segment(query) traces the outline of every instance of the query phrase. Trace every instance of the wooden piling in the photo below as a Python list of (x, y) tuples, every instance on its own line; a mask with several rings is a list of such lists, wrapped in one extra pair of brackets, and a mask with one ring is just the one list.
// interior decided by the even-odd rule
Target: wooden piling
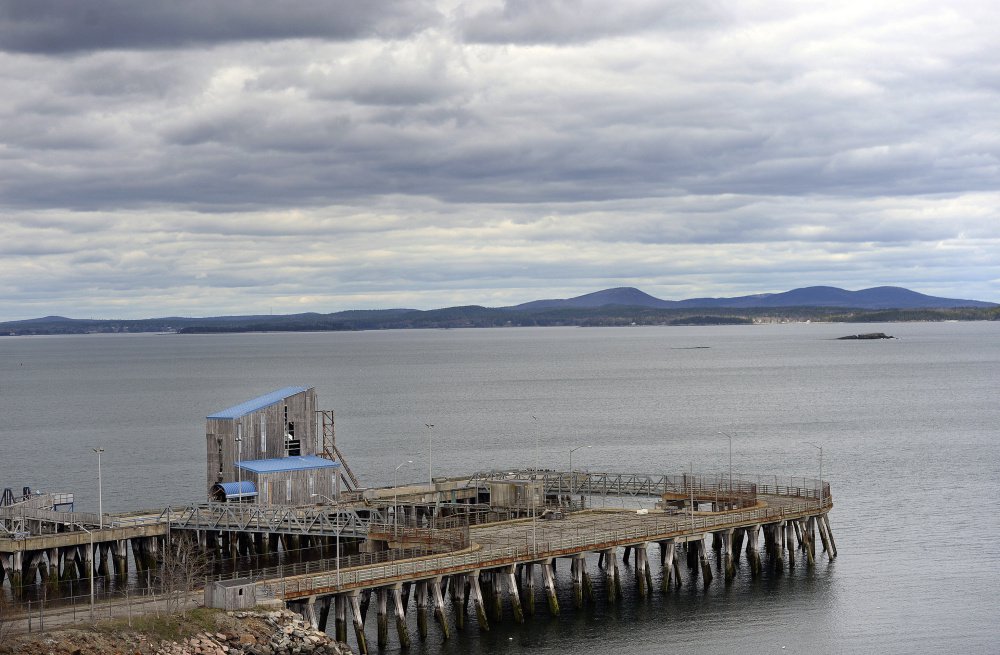
[(443, 636), (446, 640), (450, 637), (449, 628), (444, 610), (444, 602), (441, 588), (442, 578), (438, 577), (428, 582), (429, 588), (433, 598), (435, 617), (442, 631)]
[(548, 602), (550, 615), (554, 616), (558, 616), (560, 612), (559, 608), (558, 599), (556, 593), (553, 569), (553, 560), (545, 560), (541, 565)]
[(704, 539), (698, 539), (696, 543), (697, 552), (701, 567), (703, 582), (706, 587), (711, 583), (713, 577), (709, 560), (706, 553)]
[(392, 589), (392, 595), (394, 603), (397, 633), (401, 649), (408, 649), (411, 645), (411, 641), (406, 620), (402, 594), (402, 585), (397, 583)]
[(428, 581), (419, 581), (416, 583), (415, 598), (417, 613), (418, 636), (422, 640), (426, 640), (428, 633)]
[(829, 522), (827, 513), (822, 515), (824, 525), (830, 544), (833, 558), (837, 558), (837, 549), (835, 540)]
[(387, 600), (388, 590), (383, 587), (376, 590), (377, 622), (377, 645), (380, 650), (385, 648), (388, 643), (388, 631)]
[(660, 542), (661, 550), (661, 566), (662, 570), (661, 587), (662, 593), (667, 593), (671, 582), (671, 577), (673, 573), (675, 553), (675, 541), (672, 539), (664, 542)]
[(353, 622), (359, 655), (367, 655), (368, 651), (364, 628), (364, 620), (359, 601), (359, 594), (356, 590), (349, 594), (349, 602), (352, 612)]
[(524, 610), (527, 616), (534, 616), (535, 610), (535, 587), (534, 564), (530, 562), (524, 565), (524, 581), (522, 589)]
[(478, 572), (472, 572), (468, 574), (469, 594), (472, 598), (476, 612), (480, 630), (484, 632), (489, 631), (489, 625), (481, 591), (479, 583), (479, 576)]
[(651, 580), (648, 562), (648, 557), (647, 544), (643, 543), (634, 547), (635, 553), (635, 572), (639, 598), (646, 598), (648, 594)]
[(347, 605), (348, 598), (342, 594), (338, 594), (334, 599), (335, 631), (335, 638), (340, 642), (346, 642), (347, 638)]
[(520, 624), (524, 622), (524, 616), (521, 605), (519, 592), (516, 575), (516, 565), (512, 565), (506, 571), (506, 575), (508, 587), (508, 595), (509, 595), (515, 622)]

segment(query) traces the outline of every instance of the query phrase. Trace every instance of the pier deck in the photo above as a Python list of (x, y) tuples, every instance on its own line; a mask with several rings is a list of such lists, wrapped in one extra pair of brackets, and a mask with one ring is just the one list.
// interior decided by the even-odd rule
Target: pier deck
[(682, 542), (703, 538), (708, 533), (801, 519), (827, 513), (832, 507), (832, 499), (827, 495), (821, 507), (818, 499), (786, 494), (760, 494), (762, 506), (754, 509), (715, 513), (651, 510), (643, 514), (633, 510), (598, 509), (569, 513), (563, 520), (523, 519), (470, 527), (469, 548), (457, 553), (427, 556), (408, 561), (401, 561), (312, 574), (259, 582), (256, 587), (259, 597), (287, 600), (433, 578), (452, 574), (540, 561), (621, 547), (671, 540)]

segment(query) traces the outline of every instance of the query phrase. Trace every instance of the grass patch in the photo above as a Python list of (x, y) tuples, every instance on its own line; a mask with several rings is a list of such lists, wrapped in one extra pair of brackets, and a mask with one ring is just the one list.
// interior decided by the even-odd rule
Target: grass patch
[(144, 634), (153, 639), (168, 641), (178, 641), (202, 632), (215, 632), (218, 624), (218, 616), (225, 613), (221, 610), (209, 608), (197, 608), (188, 611), (185, 617), (178, 613), (163, 614), (159, 616), (155, 614), (145, 614), (133, 616), (130, 627), (127, 619), (118, 619), (100, 622), (94, 627), (95, 631), (106, 634), (128, 632)]

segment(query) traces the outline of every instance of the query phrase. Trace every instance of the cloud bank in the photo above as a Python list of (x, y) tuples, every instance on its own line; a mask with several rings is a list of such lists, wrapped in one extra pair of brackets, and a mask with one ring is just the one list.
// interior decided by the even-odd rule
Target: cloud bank
[(993, 3), (621, 2), (550, 0), (495, 2), (177, 2), (154, 5), (117, 0), (0, 2), (0, 300), (4, 320), (52, 314), (101, 317), (311, 311), (403, 306), (423, 308), (456, 304), (506, 305), (542, 297), (567, 297), (609, 286), (634, 285), (662, 298), (758, 293), (817, 283), (856, 288), (892, 283), (935, 295), (1000, 301), (1000, 50), (991, 28), (1000, 17)]

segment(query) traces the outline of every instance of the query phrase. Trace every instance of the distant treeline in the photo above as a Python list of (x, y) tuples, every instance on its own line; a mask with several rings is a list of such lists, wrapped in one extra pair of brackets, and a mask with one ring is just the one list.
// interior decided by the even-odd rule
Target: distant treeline
[(512, 327), (579, 326), (583, 327), (709, 325), (733, 325), (759, 323), (804, 321), (857, 323), (961, 320), (1000, 320), (1000, 308), (982, 308), (879, 310), (846, 310), (842, 308), (798, 307), (746, 309), (729, 308), (665, 309), (643, 307), (607, 306), (596, 308), (566, 308), (542, 310), (516, 310), (475, 306), (463, 306), (425, 311), (403, 309), (352, 311), (323, 314), (314, 313), (272, 316), (239, 316), (200, 318), (177, 317), (136, 320), (84, 320), (55, 317), (0, 323), (0, 335), (50, 335), (96, 333), (175, 332), (182, 334), (372, 330), (421, 328), (426, 329)]

